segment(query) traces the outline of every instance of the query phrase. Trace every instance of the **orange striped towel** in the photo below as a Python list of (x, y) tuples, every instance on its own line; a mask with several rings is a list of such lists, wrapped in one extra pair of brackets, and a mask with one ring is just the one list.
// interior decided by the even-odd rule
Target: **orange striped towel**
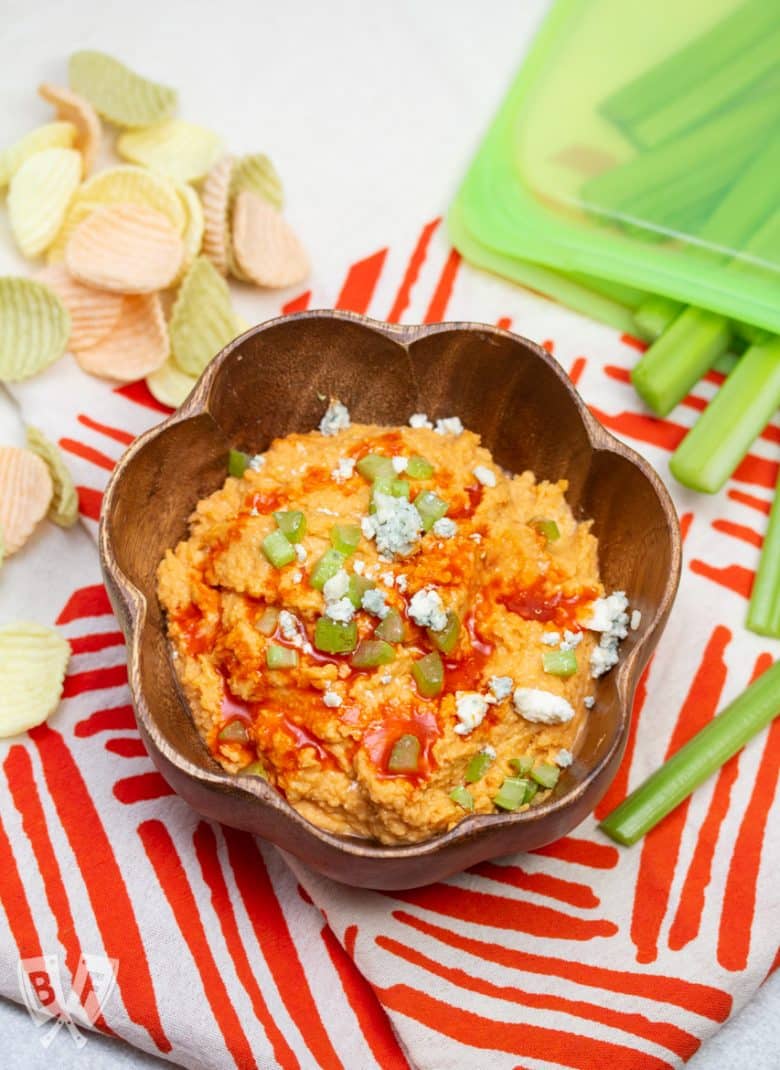
[[(187, 1066), (392, 1068), (559, 1067), (653, 1070), (680, 1065), (748, 997), (775, 966), (780, 907), (775, 891), (780, 839), (767, 833), (780, 762), (780, 724), (774, 724), (633, 850), (619, 850), (599, 834), (595, 822), (778, 655), (777, 645), (750, 635), (741, 626), (777, 470), (778, 426), (770, 425), (721, 495), (704, 499), (673, 486), (685, 533), (685, 564), (677, 608), (639, 688), (625, 761), (599, 811), (570, 836), (542, 850), (481, 865), (441, 885), (388, 895), (334, 885), (241, 833), (212, 826), (191, 812), (154, 772), (133, 727), (122, 644), (91, 555), (73, 565), (79, 589), (55, 614), (75, 650), (63, 707), (51, 723), (2, 749), (7, 791), (0, 794), (0, 895), (10, 926), (0, 937), (0, 993), (19, 999), (16, 960), (55, 954), (66, 981), (77, 976), (80, 954), (95, 953), (118, 959), (117, 991), (94, 1024)], [(666, 479), (668, 455), (718, 383), (713, 374), (678, 408), (677, 423), (644, 414), (627, 379), (639, 343), (461, 265), (433, 220), (404, 243), (375, 251), (349, 267), (339, 288), (295, 295), (283, 310), (335, 305), (395, 320), (479, 319), (502, 323), (543, 342), (562, 362), (603, 424), (649, 457)], [(115, 389), (84, 377), (68, 359), (13, 391), (27, 420), (54, 433), (73, 465), (85, 524), (94, 531), (105, 479), (126, 445), (164, 413), (141, 383)], [(257, 299), (258, 319), (277, 312), (270, 298)]]

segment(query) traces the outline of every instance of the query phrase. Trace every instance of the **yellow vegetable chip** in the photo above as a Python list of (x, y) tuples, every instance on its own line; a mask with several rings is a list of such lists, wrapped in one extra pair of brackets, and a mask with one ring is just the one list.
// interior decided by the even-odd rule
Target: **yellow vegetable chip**
[(89, 285), (124, 294), (150, 293), (166, 288), (176, 277), (183, 261), (183, 244), (167, 218), (156, 210), (133, 204), (118, 204), (100, 207), (75, 228), (64, 251), (66, 267), (75, 278)]
[(11, 229), (21, 252), (29, 258), (37, 257), (53, 242), (61, 228), (72, 198), (81, 181), (82, 157), (75, 149), (49, 148), (30, 156), (18, 169), (11, 180), (7, 202)]
[(72, 54), (69, 61), (69, 84), (74, 91), (88, 100), (103, 117), (119, 126), (132, 127), (144, 127), (167, 118), (175, 111), (177, 103), (176, 91), (140, 76), (112, 57), (99, 51), (85, 50)]
[(71, 326), (68, 348), (75, 351), (91, 346), (108, 334), (118, 319), (122, 305), (122, 295), (90, 287), (73, 278), (62, 265), (51, 265), (41, 270), (36, 278), (54, 291), (70, 314)]
[(122, 309), (117, 323), (110, 333), (95, 345), (75, 353), (76, 360), (84, 371), (96, 376), (122, 382), (129, 382), (144, 378), (154, 372), (164, 364), (169, 354), (169, 342), (167, 329), (159, 294), (129, 295), (123, 298)]
[(95, 161), (101, 138), (101, 126), (99, 117), (89, 101), (68, 89), (44, 82), (39, 85), (38, 90), (39, 95), (54, 107), (59, 118), (73, 123), (77, 132), (74, 146), (82, 154), (84, 175), (89, 174)]
[(230, 182), (234, 161), (232, 157), (226, 156), (214, 166), (207, 176), (202, 189), (201, 197), (203, 205), (205, 225), (203, 244), (203, 251), (220, 274), (226, 275), (228, 269), (229, 235), (228, 217)]
[(240, 332), (232, 306), (227, 284), (206, 256), (200, 256), (194, 262), (184, 278), (172, 310), (169, 326), (172, 358), (178, 368), (191, 376), (199, 376), (210, 360)]
[(175, 409), (183, 403), (197, 382), (197, 378), (184, 373), (169, 358), (158, 370), (146, 377), (146, 383), (152, 395), (161, 403)]
[(8, 276), (0, 278), (0, 381), (12, 382), (24, 380), (39, 372), (63, 355), (70, 332), (70, 317), (64, 305), (53, 291), (42, 283), (26, 278)]
[(301, 282), (310, 270), (308, 257), (297, 237), (283, 218), (265, 199), (249, 191), (238, 194), (233, 210), (232, 241), (233, 254), (240, 269), (250, 279), (260, 286), (282, 288)]
[(200, 180), (206, 175), (219, 157), (222, 146), (218, 136), (204, 127), (179, 119), (171, 119), (154, 125), (122, 134), (117, 141), (117, 150), (120, 155), (134, 163), (140, 164), (176, 180), (184, 182)]
[(180, 279), (200, 252), (203, 243), (204, 227), (204, 218), (203, 209), (200, 199), (194, 189), (186, 183), (177, 183), (176, 191), (185, 209), (186, 217), (184, 229), (181, 236), (184, 249), (183, 263), (179, 275)]
[(230, 196), (231, 202), (239, 193), (247, 191), (258, 194), (279, 210), (283, 205), (283, 189), (281, 180), (271, 160), (265, 154), (255, 154), (242, 157), (236, 161), (231, 175)]
[(52, 480), (46, 465), (36, 454), (26, 449), (14, 447), (2, 447), (0, 451), (0, 525), (4, 534), (6, 555), (10, 556), (22, 547), (48, 510), (54, 492)]
[(173, 182), (164, 176), (154, 174), (138, 166), (120, 165), (100, 172), (82, 184), (74, 197), (63, 226), (48, 254), (49, 264), (63, 261), (66, 246), (74, 229), (90, 215), (99, 205), (125, 204), (139, 204), (160, 212), (167, 217), (178, 234), (184, 231), (186, 220), (185, 208)]
[(78, 496), (71, 475), (57, 446), (51, 442), (36, 428), (28, 426), (26, 432), (28, 448), (43, 460), (48, 468), (53, 483), (53, 495), (48, 511), (48, 518), (61, 527), (72, 527), (78, 519)]
[(15, 736), (40, 724), (56, 710), (62, 695), (64, 678), (70, 655), (70, 645), (55, 629), (28, 622), (18, 622), (0, 629), (0, 737), (5, 738)]
[(59, 121), (47, 124), (32, 130), (12, 146), (0, 153), (0, 191), (7, 184), (24, 161), (33, 155), (45, 149), (58, 147), (69, 148), (74, 145), (77, 135), (76, 127), (72, 123)]

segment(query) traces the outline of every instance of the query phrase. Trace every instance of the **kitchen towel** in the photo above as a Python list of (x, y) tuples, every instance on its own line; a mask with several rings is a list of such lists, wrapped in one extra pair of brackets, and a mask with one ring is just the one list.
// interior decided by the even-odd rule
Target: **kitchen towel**
[[(600, 421), (654, 463), (675, 497), (685, 537), (683, 579), (669, 625), (638, 689), (625, 760), (598, 812), (569, 836), (534, 853), (500, 859), (430, 888), (386, 894), (346, 889), (248, 836), (204, 822), (173, 795), (155, 771), (134, 730), (120, 635), (99, 577), (96, 555), (81, 551), (72, 564), (72, 593), (52, 614), (74, 647), (62, 707), (49, 723), (0, 747), (0, 898), (10, 924), (0, 934), (0, 993), (20, 999), (17, 960), (54, 955), (67, 993), (83, 954), (118, 960), (116, 985), (96, 1023), (139, 1046), (191, 1067), (416, 1067), (422, 1070), (615, 1066), (640, 1070), (678, 1066), (749, 997), (776, 965), (780, 908), (775, 876), (780, 859), (775, 792), (780, 760), (780, 723), (776, 723), (633, 849), (619, 849), (597, 831), (597, 820), (780, 654), (780, 644), (750, 635), (742, 623), (777, 472), (778, 425), (770, 425), (723, 492), (709, 499), (680, 489), (668, 474), (669, 454), (718, 385), (712, 373), (667, 421), (648, 416), (628, 381), (640, 343), (464, 265), (446, 241), (441, 220), (430, 218), (344, 266), (341, 275), (279, 300), (271, 294), (254, 302), (260, 317), (330, 305), (396, 321), (478, 320), (500, 324), (541, 342), (561, 362)], [(68, 355), (44, 374), (11, 390), (25, 420), (58, 441), (78, 483), (83, 523), (94, 536), (105, 480), (127, 444), (166, 414), (141, 383), (116, 388), (85, 376)]]

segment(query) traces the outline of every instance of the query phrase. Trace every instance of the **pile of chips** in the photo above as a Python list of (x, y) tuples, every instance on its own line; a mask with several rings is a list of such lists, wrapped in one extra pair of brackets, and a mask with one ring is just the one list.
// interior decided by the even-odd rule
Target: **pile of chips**
[[(264, 154), (226, 156), (218, 135), (201, 126), (175, 117), (177, 92), (140, 76), (109, 55), (82, 50), (69, 58), (69, 88), (42, 83), (38, 94), (54, 107), (57, 119), (29, 133), (0, 154), (0, 192), (7, 186), (7, 206), (12, 233), (21, 252), (29, 258), (46, 257), (47, 264), (34, 279), (0, 278), (0, 381), (18, 381), (38, 373), (69, 349), (85, 372), (122, 383), (145, 378), (155, 398), (174, 407), (182, 402), (211, 357), (244, 328), (233, 309), (224, 276), (262, 287), (287, 287), (303, 281), (310, 269), (306, 252), (281, 213), (283, 197), (279, 175)], [(91, 175), (102, 139), (101, 119), (119, 129), (114, 149), (126, 162)]]
[[(218, 135), (203, 127), (176, 117), (177, 92), (138, 75), (109, 55), (85, 50), (70, 56), (67, 88), (43, 82), (37, 92), (55, 111), (55, 118), (0, 152), (0, 195), (5, 191), (10, 228), (20, 252), (29, 259), (46, 258), (34, 277), (0, 277), (0, 383), (29, 379), (70, 351), (84, 372), (120, 383), (145, 379), (153, 396), (174, 408), (183, 401), (212, 357), (245, 328), (232, 306), (226, 276), (261, 287), (287, 287), (301, 282), (310, 271), (306, 252), (281, 213), (283, 197), (279, 175), (266, 155), (226, 155)], [(33, 429), (28, 429), (28, 449), (0, 448), (0, 559), (19, 550), (45, 515), (66, 527), (77, 520), (77, 495), (58, 448)], [(26, 624), (0, 631), (0, 737), (38, 725), (57, 705), (67, 660), (67, 644), (52, 630)], [(125, 162), (93, 173), (104, 138), (101, 119), (119, 129), (113, 148)]]

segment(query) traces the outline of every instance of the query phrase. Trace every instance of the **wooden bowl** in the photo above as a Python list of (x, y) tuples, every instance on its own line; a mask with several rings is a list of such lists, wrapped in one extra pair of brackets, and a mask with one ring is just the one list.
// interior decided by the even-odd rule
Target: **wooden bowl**
[[(492, 857), (539, 847), (566, 834), (592, 811), (615, 775), (625, 745), (635, 685), (665, 625), (679, 580), (681, 544), (677, 517), (669, 495), (651, 465), (610, 435), (591, 415), (563, 371), (544, 349), (526, 339), (497, 328), (468, 322), (399, 327), (343, 312), (313, 311), (276, 319), (248, 330), (214, 358), (185, 404), (165, 421), (139, 438), (119, 462), (105, 495), (100, 532), (101, 559), (109, 594), (127, 641), (130, 683), (139, 731), (157, 767), (174, 790), (204, 816), (249, 831), (271, 841), (320, 872), (351, 885), (393, 890), (427, 884)], [(303, 818), (264, 780), (243, 778), (240, 785), (213, 760), (200, 738), (177, 686), (155, 588), (155, 571), (165, 551), (187, 535), (187, 520), (197, 501), (223, 485), (228, 448), (263, 452), (275, 437), (316, 428), (323, 412), (322, 396), (336, 396), (348, 405), (354, 421), (399, 425), (419, 410), (434, 417), (458, 415), (467, 427), (479, 433), (498, 464), (517, 474), (529, 468), (541, 479), (569, 481), (568, 500), (577, 518), (594, 518), (603, 582), (608, 590), (624, 589), (642, 616), (641, 627), (623, 642), (619, 665), (596, 684), (597, 705), (588, 717), (579, 754), (548, 801), (524, 813), (469, 816), (447, 833), (405, 847), (326, 833)]]

